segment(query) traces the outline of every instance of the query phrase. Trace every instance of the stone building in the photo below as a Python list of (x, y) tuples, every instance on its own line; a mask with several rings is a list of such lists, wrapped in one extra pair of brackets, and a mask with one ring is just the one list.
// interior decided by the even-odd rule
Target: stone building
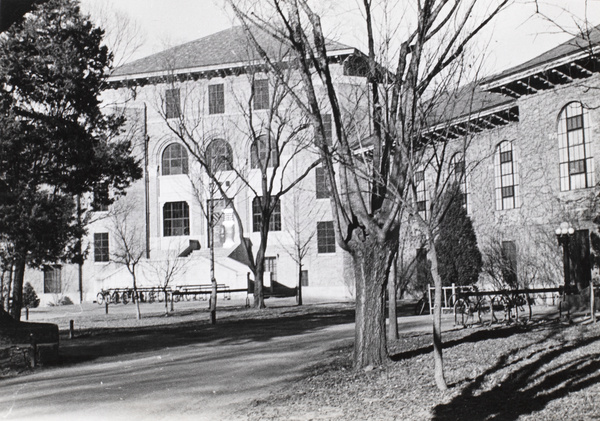
[[(595, 56), (600, 35), (599, 29), (594, 29), (589, 36), (574, 38), (527, 62), (486, 79), (470, 93), (468, 105), (454, 107), (451, 123), (430, 130), (427, 136), (446, 138), (458, 143), (466, 137), (470, 138), (467, 149), (462, 156), (465, 177), (460, 181), (465, 192), (467, 209), (476, 231), (480, 249), (488, 260), (501, 256), (518, 278), (520, 286), (539, 287), (563, 285), (563, 250), (557, 240), (568, 241), (567, 249), (568, 261), (566, 265), (571, 283), (581, 288), (588, 284), (591, 274), (589, 234), (596, 229), (592, 221), (597, 212), (596, 203), (600, 147), (600, 100), (598, 96), (600, 64)], [(573, 232), (557, 239), (556, 230), (562, 225)], [(491, 281), (489, 273), (483, 273), (480, 279), (485, 283)], [(495, 278), (496, 288), (504, 280)]]

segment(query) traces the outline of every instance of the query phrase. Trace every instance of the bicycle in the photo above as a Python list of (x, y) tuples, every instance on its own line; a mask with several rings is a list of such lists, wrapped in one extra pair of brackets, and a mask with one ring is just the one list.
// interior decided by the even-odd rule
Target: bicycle
[(470, 324), (469, 319), (473, 319), (474, 315), (477, 314), (478, 323), (483, 323), (482, 315), (485, 311), (485, 307), (487, 303), (485, 297), (470, 297), (458, 298), (455, 302), (454, 307), (455, 325), (459, 325), (459, 319), (464, 328), (474, 323), (472, 320)]
[(430, 313), (430, 309), (428, 297), (424, 294), (418, 301), (415, 306), (414, 314), (417, 315), (421, 315)]

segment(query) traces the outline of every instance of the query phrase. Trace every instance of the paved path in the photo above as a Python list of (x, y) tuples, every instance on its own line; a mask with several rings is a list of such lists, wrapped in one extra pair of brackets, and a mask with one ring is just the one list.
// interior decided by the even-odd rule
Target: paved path
[[(154, 349), (124, 353), (113, 352), (92, 361), (75, 363), (71, 365), (44, 369), (29, 375), (0, 381), (0, 420), (186, 420), (227, 420), (244, 419), (243, 408), (289, 381), (299, 377), (329, 349), (351, 343), (354, 332), (354, 323), (344, 323), (306, 329), (297, 334), (267, 335), (261, 341), (252, 335), (195, 342), (191, 339), (182, 345), (178, 343), (171, 347), (158, 346)], [(430, 319), (426, 316), (401, 318), (401, 331), (430, 330)]]

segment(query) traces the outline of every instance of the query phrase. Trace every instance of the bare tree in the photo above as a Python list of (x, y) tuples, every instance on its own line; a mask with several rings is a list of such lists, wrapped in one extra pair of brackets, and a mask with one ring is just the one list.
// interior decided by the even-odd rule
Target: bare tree
[(114, 263), (124, 266), (132, 277), (133, 297), (136, 307), (136, 316), (139, 321), (141, 318), (139, 299), (137, 287), (138, 266), (143, 259), (146, 253), (144, 234), (144, 230), (139, 221), (141, 219), (136, 215), (134, 202), (130, 197), (125, 197), (114, 204), (114, 209), (111, 219), (111, 230), (114, 245), (111, 249), (110, 258)]
[(96, 24), (104, 30), (104, 42), (107, 46), (114, 56), (113, 66), (116, 68), (128, 62), (144, 44), (146, 36), (141, 27), (136, 20), (113, 4), (105, 0), (94, 0), (85, 2), (84, 5), (87, 10)]
[[(301, 186), (290, 193), (291, 199), (286, 207), (284, 220), (287, 227), (287, 238), (279, 240), (279, 244), (297, 265), (297, 305), (303, 305), (302, 290), (302, 283), (303, 263), (306, 256), (311, 250), (317, 231), (315, 221), (320, 220), (319, 216), (323, 213), (324, 207), (324, 203), (313, 200), (316, 192), (304, 190)], [(298, 211), (302, 208), (302, 212)]]
[(165, 307), (165, 316), (168, 316), (169, 312), (169, 292), (170, 288), (177, 278), (185, 274), (189, 260), (184, 257), (180, 257), (180, 250), (169, 250), (158, 259), (154, 259), (148, 262), (149, 263), (148, 267), (154, 278), (156, 279), (164, 297)]
[[(439, 86), (441, 77), (450, 82), (446, 72), (462, 55), (467, 45), (507, 4), (509, 0), (497, 1), (491, 7), (488, 2), (469, 1), (423, 0), (411, 11), (407, 9), (402, 24), (411, 29), (403, 37), (399, 23), (387, 28), (385, 20), (378, 21), (380, 3), (364, 0), (362, 6), (368, 50), (363, 60), (366, 78), (366, 93), (369, 100), (367, 116), (372, 125), (368, 133), (372, 159), (366, 160), (356, 154), (356, 145), (367, 140), (348, 128), (361, 125), (349, 124), (341, 104), (342, 93), (336, 87), (327, 54), (327, 45), (320, 17), (306, 0), (271, 0), (258, 4), (251, 2), (228, 2), (238, 17), (248, 28), (259, 26), (270, 32), (274, 38), (285, 41), (290, 48), (293, 62), (302, 79), (302, 90), (289, 89), (300, 108), (310, 119), (315, 131), (315, 140), (332, 185), (332, 208), (336, 217), (338, 244), (352, 255), (355, 269), (357, 300), (354, 362), (356, 367), (379, 366), (387, 359), (384, 310), (384, 291), (391, 265), (398, 246), (399, 222), (398, 217), (402, 207), (411, 207), (403, 199), (415, 173), (412, 157), (421, 148), (420, 135), (430, 124), (422, 106), (432, 89)], [(339, 145), (333, 153), (324, 141), (323, 102), (319, 100), (317, 83), (325, 88)], [(441, 356), (441, 333), (438, 322), (434, 327), (436, 348), (436, 383), (440, 389), (446, 389)], [(264, 50), (263, 57), (277, 76), (281, 72)], [(436, 286), (436, 303), (441, 303), (441, 285)], [(394, 71), (388, 73), (381, 66), (393, 62)], [(441, 309), (437, 305), (434, 318), (441, 321)], [(380, 52), (387, 52), (387, 58), (380, 56)]]

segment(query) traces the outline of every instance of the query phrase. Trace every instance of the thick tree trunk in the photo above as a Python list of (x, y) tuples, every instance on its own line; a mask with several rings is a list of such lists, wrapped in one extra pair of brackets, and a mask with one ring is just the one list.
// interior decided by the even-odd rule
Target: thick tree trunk
[(15, 320), (19, 321), (21, 317), (21, 313), (23, 302), (23, 287), (24, 277), (26, 262), (25, 258), (21, 257), (17, 257), (15, 260), (15, 269), (13, 278), (12, 293), (12, 304), (10, 307), (10, 314)]
[(388, 329), (388, 340), (397, 340), (399, 336), (398, 335), (397, 311), (396, 307), (397, 297), (397, 262), (394, 258), (390, 278), (388, 282), (388, 318), (389, 322)]
[(354, 368), (363, 368), (369, 366), (381, 366), (387, 359), (387, 345), (385, 327), (385, 288), (391, 263), (395, 250), (394, 242), (388, 242), (381, 244), (374, 241), (365, 241), (355, 246), (353, 255), (356, 286), (356, 318), (354, 356)]
[(441, 305), (443, 296), (442, 283), (438, 268), (438, 260), (434, 241), (430, 239), (428, 252), (431, 263), (431, 272), (435, 287), (434, 300), (433, 323), (433, 339), (434, 373), (434, 377), (436, 385), (440, 390), (447, 390), (447, 386), (444, 373), (444, 368), (442, 350), (443, 346), (442, 339), (441, 318), (442, 314), (442, 309)]
[(264, 300), (264, 287), (263, 289), (264, 281), (263, 283), (264, 275), (264, 270), (259, 270), (255, 277), (254, 296), (254, 302), (253, 306), (258, 309), (262, 309), (266, 308)]
[(256, 257), (256, 271), (255, 275), (254, 298), (253, 307), (259, 309), (267, 308), (264, 301), (264, 283), (265, 261), (265, 255), (268, 237), (268, 229), (263, 226), (261, 228), (261, 242)]

